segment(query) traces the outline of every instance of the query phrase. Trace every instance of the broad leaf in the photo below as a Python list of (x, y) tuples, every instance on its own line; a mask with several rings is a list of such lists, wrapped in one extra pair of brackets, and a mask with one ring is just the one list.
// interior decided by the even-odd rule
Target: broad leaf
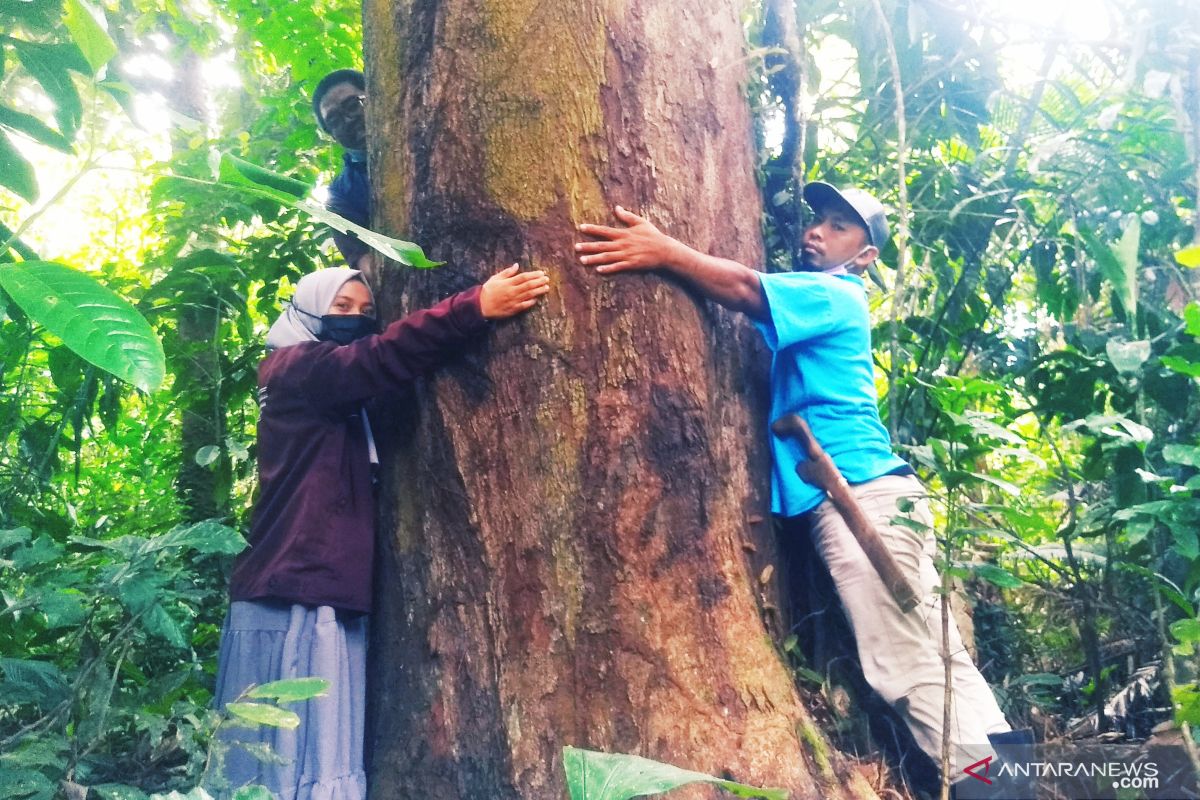
[(247, 723), (253, 726), (265, 726), (289, 729), (296, 729), (300, 723), (300, 717), (292, 712), (273, 705), (257, 703), (236, 702), (227, 704), (225, 708), (238, 722)]
[(0, 684), (0, 697), (6, 703), (33, 703), (44, 709), (50, 708), (70, 696), (70, 687), (59, 667), (50, 662), (12, 658), (0, 658), (0, 670), (5, 678)]
[(227, 153), (222, 153), (215, 166), (216, 175), (221, 184), (239, 187), (244, 191), (300, 210), (337, 231), (353, 235), (372, 248), (391, 259), (412, 267), (424, 269), (440, 266), (442, 262), (433, 262), (426, 257), (421, 247), (414, 243), (386, 236), (354, 223), (297, 194), (302, 182), (252, 164)]
[(4, 106), (0, 106), (0, 125), (22, 133), (42, 144), (52, 147), (69, 154), (72, 150), (71, 144), (59, 132), (52, 129), (35, 116), (14, 110)]
[(1018, 588), (1024, 585), (1023, 581), (1001, 567), (990, 564), (973, 565), (974, 572), (977, 576), (1001, 588)]
[(66, 0), (64, 22), (73, 39), (91, 67), (93, 74), (99, 72), (118, 52), (115, 44), (104, 29), (81, 0)]
[(33, 167), (16, 148), (5, 133), (0, 132), (0, 184), (6, 187), (22, 198), (31, 203), (36, 201), (39, 193)]
[(1106, 351), (1110, 361), (1117, 370), (1122, 373), (1135, 373), (1150, 356), (1151, 352), (1151, 345), (1149, 340), (1144, 340), (1125, 342), (1110, 339), (1106, 344)]
[(1184, 309), (1184, 317), (1186, 324), (1186, 332), (1190, 335), (1196, 337), (1200, 337), (1200, 304), (1191, 301)]
[(72, 69), (86, 73), (90, 66), (82, 56), (77, 46), (73, 44), (44, 44), (10, 39), (19, 60), (26, 69), (41, 85), (43, 89), (55, 104), (55, 115), (59, 129), (67, 140), (73, 139), (82, 119), (82, 106), (79, 95), (69, 73)]
[(324, 694), (329, 689), (330, 681), (317, 677), (306, 677), (280, 680), (260, 685), (248, 692), (246, 696), (255, 699), (272, 699), (278, 702), (287, 703), (305, 701)]
[(682, 769), (638, 756), (590, 751), (567, 746), (563, 748), (563, 761), (571, 800), (621, 800), (666, 792), (692, 783), (706, 783), (716, 785), (739, 797), (786, 800), (787, 794), (783, 789), (765, 789), (716, 778), (702, 773)]
[(1189, 643), (1200, 642), (1200, 620), (1193, 618), (1187, 619), (1177, 620), (1170, 625), (1170, 632), (1180, 643)]
[(1193, 378), (1200, 377), (1200, 362), (1195, 362), (1176, 356), (1165, 355), (1160, 358), (1161, 364), (1174, 372)]
[(55, 262), (20, 262), (0, 266), (0, 285), (26, 314), (62, 340), (64, 344), (85, 360), (147, 392), (153, 392), (161, 385), (165, 374), (165, 360), (161, 343), (143, 316), (128, 302), (87, 275)]
[(1200, 447), (1177, 444), (1169, 444), (1164, 446), (1162, 452), (1163, 458), (1169, 462), (1179, 464), (1195, 467), (1200, 467)]
[(162, 536), (155, 537), (148, 542), (145, 551), (150, 552), (172, 547), (188, 547), (206, 555), (216, 554), (235, 555), (245, 549), (247, 544), (244, 538), (237, 530), (213, 520), (205, 520), (194, 524), (178, 526)]
[(149, 633), (159, 636), (178, 649), (185, 649), (187, 645), (187, 640), (178, 624), (162, 606), (156, 603), (144, 615), (141, 620), (143, 628)]

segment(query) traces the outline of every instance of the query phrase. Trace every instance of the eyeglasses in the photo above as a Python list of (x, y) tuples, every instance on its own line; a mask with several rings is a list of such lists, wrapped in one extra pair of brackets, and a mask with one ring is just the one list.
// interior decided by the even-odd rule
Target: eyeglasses
[(325, 115), (326, 126), (331, 132), (341, 127), (352, 120), (356, 119), (362, 112), (365, 107), (365, 95), (357, 94), (346, 98)]

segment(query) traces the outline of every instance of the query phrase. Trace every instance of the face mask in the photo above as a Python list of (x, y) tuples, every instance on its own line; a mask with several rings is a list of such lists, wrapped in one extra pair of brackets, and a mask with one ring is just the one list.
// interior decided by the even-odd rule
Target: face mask
[(812, 270), (832, 275), (842, 275), (850, 273), (849, 266), (851, 264), (868, 249), (872, 246), (866, 245), (850, 258), (836, 265), (816, 270)]
[(321, 341), (332, 341), (339, 345), (345, 345), (364, 337), (378, 332), (378, 325), (375, 318), (364, 315), (344, 315), (329, 314), (321, 316), (322, 326), (321, 334), (317, 338)]

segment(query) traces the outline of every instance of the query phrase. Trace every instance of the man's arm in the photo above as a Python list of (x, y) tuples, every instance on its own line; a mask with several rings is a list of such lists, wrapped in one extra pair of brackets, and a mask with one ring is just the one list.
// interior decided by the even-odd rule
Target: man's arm
[(581, 242), (574, 245), (581, 263), (605, 274), (626, 271), (639, 271), (662, 268), (690, 282), (708, 297), (726, 307), (746, 314), (759, 321), (764, 321), (769, 317), (757, 272), (740, 263), (702, 253), (663, 233), (646, 219), (617, 206), (615, 216), (628, 227), (618, 228), (581, 223), (579, 231), (588, 236), (597, 237), (601, 241)]

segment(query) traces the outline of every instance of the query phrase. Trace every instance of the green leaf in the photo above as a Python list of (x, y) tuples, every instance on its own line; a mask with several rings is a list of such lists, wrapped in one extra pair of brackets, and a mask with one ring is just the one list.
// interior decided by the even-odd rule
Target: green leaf
[(786, 800), (787, 792), (781, 789), (764, 789), (724, 780), (632, 755), (604, 753), (568, 747), (563, 747), (563, 761), (571, 800), (620, 800), (666, 792), (679, 787), (695, 783), (707, 783), (719, 786), (739, 797), (764, 798), (771, 800)]
[(1175, 253), (1175, 259), (1181, 265), (1188, 268), (1193, 268), (1200, 267), (1200, 245), (1181, 249)]
[(25, 526), (20, 528), (0, 530), (0, 554), (4, 553), (8, 549), (16, 546), (26, 544), (30, 541), (32, 534), (31, 530)]
[(58, 789), (57, 783), (50, 780), (39, 771), (32, 769), (11, 769), (6, 767), (0, 769), (0, 796), (8, 800), (50, 800), (55, 796)]
[(274, 800), (274, 796), (269, 789), (264, 786), (255, 784), (241, 787), (234, 792), (233, 796), (233, 800)]
[(86, 71), (89, 66), (75, 44), (43, 44), (14, 39), (9, 39), (22, 65), (39, 83), (55, 104), (55, 115), (59, 129), (68, 141), (73, 139), (82, 119), (82, 106), (79, 95), (69, 74), (70, 69)]
[(217, 157), (214, 171), (220, 184), (236, 187), (240, 190), (302, 211), (328, 226), (343, 233), (352, 234), (369, 246), (389, 258), (411, 267), (425, 269), (440, 266), (443, 262), (431, 262), (417, 244), (386, 236), (354, 223), (330, 211), (308, 199), (301, 199), (293, 190), (299, 182), (257, 166), (226, 153), (219, 153)]
[(93, 74), (98, 73), (118, 52), (116, 45), (105, 30), (81, 0), (66, 0), (64, 22), (73, 39), (91, 67)]
[(1200, 688), (1192, 684), (1176, 688), (1172, 693), (1172, 700), (1175, 705), (1175, 718), (1177, 722), (1195, 725), (1200, 723)]
[(309, 199), (296, 204), (296, 208), (304, 211), (319, 221), (341, 232), (354, 235), (364, 243), (391, 259), (415, 268), (426, 269), (440, 266), (445, 262), (435, 262), (428, 259), (420, 247), (413, 243), (386, 236), (356, 224), (316, 204)]
[(1149, 340), (1144, 340), (1125, 342), (1114, 340), (1109, 340), (1106, 345), (1106, 351), (1110, 361), (1119, 372), (1126, 373), (1135, 373), (1150, 356), (1151, 352), (1151, 345)]
[(0, 266), (0, 285), (26, 314), (62, 340), (64, 344), (85, 360), (147, 392), (154, 392), (161, 384), (165, 375), (165, 361), (161, 343), (143, 316), (128, 302), (87, 275), (55, 262), (20, 262)]
[(1184, 643), (1200, 642), (1200, 620), (1194, 619), (1178, 620), (1170, 625), (1170, 632), (1179, 642)]
[(1086, 243), (1089, 251), (1096, 260), (1101, 273), (1113, 286), (1115, 296), (1125, 313), (1131, 317), (1136, 313), (1137, 291), (1137, 270), (1138, 266), (1137, 253), (1140, 241), (1141, 223), (1135, 216), (1127, 226), (1121, 238), (1116, 244), (1111, 246), (1101, 240), (1088, 230), (1080, 228), (1079, 233)]
[(1168, 444), (1163, 447), (1162, 454), (1163, 458), (1168, 462), (1195, 467), (1200, 467), (1200, 447), (1194, 446), (1175, 444)]
[(75, 590), (59, 589), (43, 591), (37, 596), (35, 607), (46, 615), (48, 628), (72, 627), (81, 623), (88, 616), (83, 600), (83, 595)]
[(1189, 561), (1200, 557), (1200, 542), (1196, 531), (1193, 526), (1184, 524), (1173, 524), (1168, 526), (1174, 542), (1172, 549)]
[(0, 658), (0, 669), (3, 673), (5, 680), (0, 683), (0, 698), (9, 703), (20, 703), (31, 702), (43, 709), (48, 709), (70, 696), (70, 687), (60, 668), (51, 662), (11, 658)]
[(1005, 492), (1015, 497), (1021, 496), (1021, 488), (1012, 483), (985, 473), (970, 473), (974, 478), (991, 484), (999, 488)]
[(1190, 336), (1200, 337), (1200, 303), (1192, 302), (1185, 307), (1183, 315), (1186, 323), (1186, 331)]
[(300, 200), (309, 195), (312, 187), (301, 181), (254, 164), (229, 153), (221, 153), (220, 172), (221, 179), (236, 182), (228, 170), (232, 170), (249, 181), (251, 185), (264, 186), (280, 191)]
[(156, 603), (145, 613), (141, 619), (143, 627), (147, 632), (162, 638), (178, 649), (184, 649), (188, 646), (187, 640), (178, 624), (160, 604)]
[(330, 686), (329, 681), (318, 677), (307, 677), (303, 678), (286, 679), (263, 684), (253, 689), (245, 696), (256, 699), (272, 699), (278, 702), (287, 703), (305, 701), (324, 694)]
[(40, 143), (54, 148), (66, 153), (72, 153), (72, 145), (61, 134), (43, 123), (37, 117), (2, 106), (0, 106), (0, 125), (25, 134)]
[(254, 726), (265, 726), (289, 729), (296, 729), (300, 723), (300, 717), (292, 712), (273, 705), (257, 703), (235, 702), (227, 704), (225, 708), (237, 721)]
[(33, 167), (16, 148), (6, 134), (0, 133), (0, 184), (10, 189), (16, 194), (31, 203), (36, 201), (39, 193)]
[(976, 576), (1001, 588), (1018, 588), (1024, 585), (1024, 582), (1006, 570), (998, 566), (990, 564), (972, 565)]
[(1200, 362), (1193, 362), (1178, 356), (1163, 355), (1160, 359), (1161, 363), (1169, 369), (1177, 373), (1193, 378), (1200, 377)]
[(207, 445), (198, 449), (194, 457), (194, 461), (198, 466), (205, 467), (209, 466), (217, 460), (220, 454), (220, 448), (216, 445)]
[(145, 550), (151, 552), (173, 547), (182, 547), (191, 548), (202, 554), (209, 555), (215, 554), (236, 555), (247, 547), (247, 543), (243, 536), (236, 530), (213, 520), (206, 520), (194, 524), (178, 526), (167, 533), (150, 539)]

